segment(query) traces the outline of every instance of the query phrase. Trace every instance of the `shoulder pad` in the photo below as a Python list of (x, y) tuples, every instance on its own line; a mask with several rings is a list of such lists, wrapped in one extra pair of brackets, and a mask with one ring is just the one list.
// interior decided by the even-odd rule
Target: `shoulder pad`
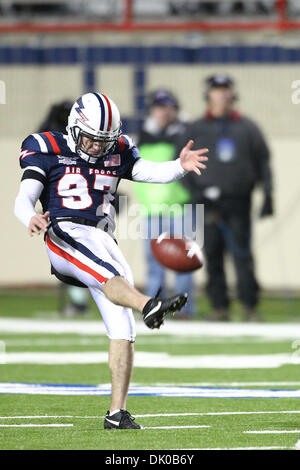
[(31, 152), (49, 154), (60, 154), (61, 152), (58, 141), (58, 134), (54, 132), (45, 132), (41, 133), (35, 133), (30, 135), (23, 141), (22, 146), (22, 151), (26, 151)]
[(37, 153), (41, 153), (41, 148), (38, 141), (35, 137), (38, 134), (32, 134), (27, 137), (24, 140), (21, 145), (21, 153), (24, 152), (28, 153), (31, 152)]
[(127, 135), (123, 134), (119, 137), (118, 141), (119, 147), (119, 151), (123, 151), (131, 149), (134, 147), (136, 147), (135, 141), (130, 137)]

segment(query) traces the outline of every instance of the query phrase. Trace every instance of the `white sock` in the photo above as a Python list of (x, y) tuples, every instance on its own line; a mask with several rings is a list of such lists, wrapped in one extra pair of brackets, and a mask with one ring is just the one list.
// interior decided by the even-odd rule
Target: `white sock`
[(114, 411), (110, 412), (109, 416), (111, 416), (119, 412), (121, 410), (119, 409), (115, 409), (117, 410), (112, 410)]

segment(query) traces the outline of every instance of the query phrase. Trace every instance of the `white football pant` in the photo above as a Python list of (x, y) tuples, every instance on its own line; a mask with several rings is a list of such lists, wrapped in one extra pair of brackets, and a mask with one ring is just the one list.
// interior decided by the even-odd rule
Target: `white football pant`
[(64, 221), (50, 227), (46, 239), (46, 247), (51, 264), (58, 273), (77, 279), (88, 287), (98, 307), (106, 327), (108, 338), (113, 339), (123, 339), (131, 341), (135, 341), (135, 322), (132, 309), (114, 304), (103, 293), (102, 286), (107, 280), (117, 275), (122, 276), (132, 285), (134, 284), (131, 270), (116, 242), (110, 235), (99, 228)]

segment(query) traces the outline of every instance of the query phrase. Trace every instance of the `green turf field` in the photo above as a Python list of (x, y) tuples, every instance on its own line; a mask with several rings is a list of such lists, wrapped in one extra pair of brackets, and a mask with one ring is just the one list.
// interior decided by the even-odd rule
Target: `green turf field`
[[(146, 429), (141, 431), (103, 431), (103, 416), (109, 406), (109, 396), (90, 394), (81, 395), (73, 384), (103, 386), (109, 383), (109, 373), (105, 358), (108, 342), (104, 334), (93, 331), (93, 324), (101, 324), (94, 310), (83, 320), (92, 328), (74, 333), (74, 324), (81, 326), (82, 318), (62, 320), (56, 312), (57, 300), (52, 293), (20, 293), (2, 292), (0, 322), (0, 345), (7, 352), (1, 356), (7, 363), (0, 364), (0, 449), (146, 449), (261, 448), (292, 449), (300, 438), (300, 394), (299, 353), (300, 325), (296, 324), (299, 300), (294, 300), (290, 305), (279, 299), (265, 299), (262, 304), (263, 319), (272, 321), (269, 330), (265, 329), (266, 323), (256, 331), (251, 324), (247, 325), (232, 322), (232, 334), (228, 334), (225, 324), (211, 333), (206, 324), (194, 321), (194, 332), (188, 335), (185, 323), (171, 320), (158, 333), (145, 330), (140, 325), (136, 345), (137, 363), (132, 380), (132, 387), (144, 394), (146, 385), (150, 395), (131, 395), (128, 399), (128, 409)], [(55, 395), (51, 393), (32, 394), (32, 384), (73, 385), (77, 393), (64, 395)], [(153, 396), (160, 387), (165, 390), (180, 389), (181, 396)], [(3, 393), (5, 382), (13, 391), (16, 383), (25, 384), (20, 393)], [(262, 398), (265, 392), (271, 394), (270, 390), (281, 390), (277, 398)], [(234, 390), (250, 395), (253, 398), (231, 398)], [(280, 314), (285, 308), (288, 312), (280, 328), (276, 330)], [(200, 391), (204, 396), (185, 396), (184, 389)], [(55, 333), (47, 331), (48, 325), (62, 325), (62, 330)], [(296, 396), (279, 396), (293, 389)], [(234, 319), (238, 320), (239, 311), (236, 305)], [(197, 321), (206, 308), (201, 307)], [(182, 365), (176, 368), (176, 361)], [(52, 388), (61, 391), (62, 387)], [(292, 328), (287, 322), (293, 322)]]

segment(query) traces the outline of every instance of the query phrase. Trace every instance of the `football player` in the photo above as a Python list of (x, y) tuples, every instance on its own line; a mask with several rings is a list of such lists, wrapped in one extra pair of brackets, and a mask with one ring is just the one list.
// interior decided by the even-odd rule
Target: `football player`
[[(193, 141), (189, 141), (181, 151), (178, 160), (156, 163), (141, 159), (137, 148), (131, 138), (122, 134), (119, 110), (113, 100), (103, 94), (90, 92), (82, 96), (74, 103), (68, 119), (67, 134), (49, 131), (30, 135), (23, 141), (19, 164), (24, 171), (15, 205), (15, 215), (27, 226), (30, 237), (44, 231), (47, 252), (51, 265), (51, 272), (61, 280), (70, 284), (89, 288), (102, 316), (110, 340), (109, 351), (109, 366), (111, 374), (112, 388), (110, 408), (104, 420), (104, 429), (142, 429), (126, 409), (126, 402), (133, 365), (135, 325), (132, 309), (139, 310), (148, 328), (160, 328), (166, 314), (180, 310), (187, 302), (187, 295), (183, 293), (167, 299), (150, 298), (135, 289), (131, 271), (114, 237), (114, 198), (119, 182), (123, 178), (135, 181), (154, 183), (168, 183), (178, 179), (191, 170), (200, 175), (200, 170), (205, 168), (207, 149), (192, 150)], [(43, 214), (36, 214), (35, 205), (39, 198), (43, 208)]]

